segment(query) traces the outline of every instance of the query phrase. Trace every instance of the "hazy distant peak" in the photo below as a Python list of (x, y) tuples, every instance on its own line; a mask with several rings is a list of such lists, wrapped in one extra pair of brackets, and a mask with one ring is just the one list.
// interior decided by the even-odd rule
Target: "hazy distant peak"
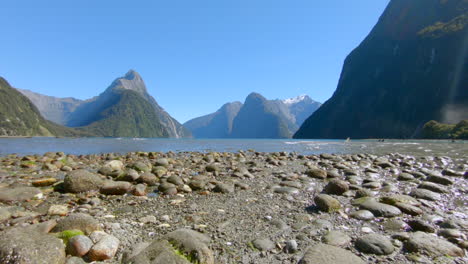
[(146, 95), (147, 93), (146, 85), (140, 75), (135, 71), (131, 69), (122, 77), (118, 78), (113, 82), (109, 88), (109, 89), (113, 90), (114, 89), (122, 89), (131, 90), (136, 92), (142, 95)]
[(285, 104), (288, 105), (290, 105), (295, 104), (305, 100), (309, 101), (312, 99), (309, 96), (304, 94), (296, 97), (290, 98), (281, 101)]
[(132, 69), (130, 69), (125, 75), (123, 78), (129, 80), (142, 80), (141, 75), (140, 77), (139, 73)]
[(260, 102), (268, 100), (265, 97), (258, 93), (254, 92), (253, 92), (251, 93), (247, 96), (247, 97), (245, 101), (245, 103), (252, 102)]

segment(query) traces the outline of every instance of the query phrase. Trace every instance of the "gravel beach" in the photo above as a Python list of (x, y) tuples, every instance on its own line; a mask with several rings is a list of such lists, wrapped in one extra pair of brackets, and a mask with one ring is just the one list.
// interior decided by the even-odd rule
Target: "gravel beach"
[(251, 151), (222, 153), (180, 152), (176, 153), (134, 152), (122, 155), (114, 153), (76, 156), (50, 152), (43, 155), (16, 156), (10, 155), (0, 157), (0, 263), (155, 263), (162, 264), (181, 263), (408, 263), (468, 263), (466, 254), (468, 229), (468, 163), (466, 158), (435, 157), (431, 156), (419, 157), (397, 154), (378, 156), (366, 154), (346, 155), (302, 155), (284, 152), (262, 153)]

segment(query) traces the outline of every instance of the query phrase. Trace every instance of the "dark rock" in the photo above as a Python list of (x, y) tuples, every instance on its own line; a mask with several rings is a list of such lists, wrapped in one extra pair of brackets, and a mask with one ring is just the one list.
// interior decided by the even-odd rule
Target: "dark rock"
[(312, 168), (308, 170), (304, 173), (310, 177), (320, 179), (326, 179), (327, 177), (327, 172), (324, 170), (316, 168)]
[(147, 172), (143, 172), (138, 179), (139, 184), (140, 183), (144, 183), (150, 186), (152, 186), (156, 185), (159, 180), (153, 173)]
[(81, 257), (82, 257), (87, 254), (93, 245), (93, 242), (86, 236), (81, 235), (77, 235), (69, 239), (66, 249), (67, 254), (74, 256)]
[(387, 255), (391, 254), (394, 250), (394, 247), (391, 242), (387, 237), (377, 234), (369, 234), (358, 238), (356, 242), (355, 243), (356, 248), (360, 251), (364, 253), (380, 255)]
[(414, 231), (420, 231), (428, 233), (433, 233), (435, 232), (435, 228), (433, 226), (426, 222), (420, 219), (414, 219), (409, 221), (408, 220), (408, 224), (412, 229)]

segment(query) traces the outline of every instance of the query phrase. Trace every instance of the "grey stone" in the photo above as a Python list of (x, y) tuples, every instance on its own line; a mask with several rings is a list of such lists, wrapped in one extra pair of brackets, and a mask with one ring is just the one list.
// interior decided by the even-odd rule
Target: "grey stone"
[(81, 257), (87, 254), (93, 245), (93, 243), (89, 237), (81, 235), (77, 235), (69, 239), (66, 249), (67, 254), (74, 256)]
[(392, 217), (400, 215), (401, 213), (400, 209), (394, 206), (373, 201), (366, 201), (360, 205), (360, 208), (363, 209), (371, 211), (374, 215), (378, 216), (387, 217)]
[(117, 251), (120, 243), (119, 239), (111, 235), (107, 235), (97, 242), (90, 250), (88, 254), (88, 258), (92, 261), (101, 261), (111, 259), (113, 258)]
[(234, 186), (233, 184), (225, 183), (218, 182), (213, 190), (213, 191), (221, 193), (233, 193), (234, 191)]
[(351, 217), (359, 220), (363, 220), (367, 221), (371, 220), (375, 218), (374, 214), (370, 211), (366, 210), (358, 210), (360, 211), (356, 211), (349, 214)]
[(64, 181), (64, 189), (66, 192), (75, 193), (86, 192), (95, 190), (99, 190), (103, 184), (103, 180), (97, 175), (85, 170), (79, 169), (81, 170), (76, 170), (69, 173), (65, 176)]
[(435, 256), (446, 255), (456, 257), (463, 257), (465, 254), (463, 250), (451, 243), (442, 239), (441, 239), (434, 235), (429, 234), (422, 232), (415, 232), (404, 244), (404, 248), (409, 252), (421, 253), (426, 254), (430, 256)]
[(351, 237), (344, 233), (339, 231), (329, 231), (322, 239), (322, 241), (326, 244), (339, 247), (344, 247), (348, 245), (351, 241)]
[(376, 234), (369, 234), (358, 238), (355, 244), (356, 248), (360, 251), (364, 253), (380, 255), (389, 255), (394, 251), (394, 247), (390, 240), (386, 237), (382, 235)]
[(102, 187), (100, 189), (100, 193), (107, 195), (121, 195), (125, 194), (129, 192), (133, 189), (133, 185), (131, 183), (124, 181), (106, 181)]
[(415, 189), (409, 194), (412, 196), (416, 198), (433, 201), (437, 201), (441, 199), (441, 197), (439, 193), (437, 193), (424, 189)]
[(91, 216), (86, 214), (80, 213), (76, 213), (68, 216), (60, 220), (57, 224), (52, 230), (52, 232), (60, 232), (68, 230), (81, 230), (86, 234), (90, 234), (94, 231), (101, 229), (98, 221)]
[(39, 196), (43, 193), (37, 188), (33, 187), (15, 187), (13, 188), (0, 188), (0, 202), (7, 203), (18, 201), (24, 201), (33, 199)]
[(299, 262), (298, 264), (318, 264), (316, 263), (325, 264), (347, 264), (351, 263), (356, 264), (365, 264), (365, 262), (357, 256), (350, 251), (337, 247), (329, 245), (323, 244), (319, 244), (312, 247), (307, 250), (304, 256)]
[(275, 245), (271, 240), (267, 239), (256, 239), (252, 241), (253, 246), (257, 249), (261, 251), (269, 251), (275, 248)]
[(65, 246), (61, 240), (51, 235), (33, 231), (28, 229), (14, 228), (0, 233), (0, 263), (36, 263), (40, 264), (59, 263), (65, 263)]

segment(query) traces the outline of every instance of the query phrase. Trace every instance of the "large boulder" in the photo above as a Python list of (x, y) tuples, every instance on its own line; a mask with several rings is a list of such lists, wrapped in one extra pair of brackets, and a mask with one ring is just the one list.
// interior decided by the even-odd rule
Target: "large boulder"
[(65, 263), (66, 257), (64, 243), (59, 239), (51, 235), (35, 231), (31, 229), (15, 228), (0, 233), (0, 263), (12, 263), (24, 264), (28, 263), (47, 264), (60, 264)]
[(101, 177), (88, 171), (80, 169), (81, 170), (76, 170), (69, 173), (65, 176), (64, 181), (64, 189), (66, 192), (75, 193), (86, 192), (95, 190), (99, 190), (102, 185), (103, 185), (103, 181)]

